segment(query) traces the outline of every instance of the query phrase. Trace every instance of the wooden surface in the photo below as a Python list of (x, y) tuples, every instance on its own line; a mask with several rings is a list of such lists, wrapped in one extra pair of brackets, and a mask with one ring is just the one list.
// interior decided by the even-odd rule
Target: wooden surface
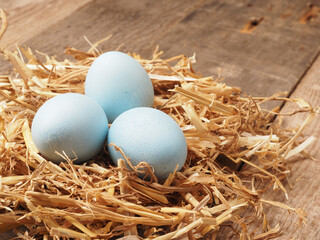
[[(17, 43), (63, 58), (65, 46), (71, 46), (85, 50), (89, 47), (83, 36), (85, 36), (93, 43), (113, 33), (112, 38), (101, 46), (104, 50), (114, 49), (123, 43), (122, 51), (134, 51), (148, 58), (158, 43), (167, 57), (179, 54), (191, 55), (196, 51), (197, 59), (196, 70), (206, 75), (216, 75), (220, 73), (228, 84), (241, 87), (245, 93), (260, 96), (267, 96), (280, 91), (287, 91), (289, 95), (305, 98), (315, 105), (320, 105), (320, 58), (318, 57), (320, 40), (320, 1), (290, 0), (251, 1), (247, 0), (174, 0), (153, 1), (149, 0), (134, 1), (128, 0), (82, 0), (78, 1), (52, 0), (0, 0), (0, 7), (4, 7), (9, 17), (9, 29), (0, 45), (12, 48)], [(302, 207), (307, 213), (308, 226), (299, 229), (295, 224), (296, 218), (286, 212), (273, 208), (267, 210), (272, 217), (271, 228), (279, 223), (288, 234), (277, 239), (320, 239), (320, 225), (318, 221), (320, 214), (320, 192), (318, 188), (320, 181), (320, 164), (307, 159), (303, 161), (290, 160), (293, 175), (289, 177), (294, 186), (293, 190), (289, 190), (289, 201), (284, 200), (281, 195), (270, 197), (275, 200), (280, 200), (296, 208)], [(313, 134), (320, 139), (319, 116), (305, 134)], [(320, 159), (319, 140), (311, 149), (316, 159)], [(0, 66), (1, 73), (10, 70), (8, 65), (1, 59)], [(299, 114), (294, 120), (287, 124), (299, 123), (302, 118)], [(291, 106), (285, 105), (282, 111), (289, 111)], [(219, 236), (219, 239), (231, 239), (225, 236)]]
[(87, 3), (88, 3), (92, 0), (77, 0), (76, 3), (72, 0), (29, 0), (0, 0), (0, 7), (5, 10), (10, 24), (1, 46), (12, 47), (16, 44), (22, 44), (35, 35), (39, 34), (46, 29), (50, 29), (52, 25), (67, 17)]
[[(279, 4), (277, 0), (271, 1), (261, 1), (257, 4), (246, 1), (230, 0), (224, 1), (213, 0), (209, 1), (199, 0), (165, 0), (157, 1), (143, 0), (137, 1), (121, 0), (115, 1), (97, 0), (80, 8), (71, 14), (56, 12), (57, 18), (49, 14), (55, 21), (42, 27), (42, 21), (38, 27), (44, 31), (37, 31), (25, 38), (24, 44), (44, 52), (57, 55), (62, 57), (65, 46), (72, 46), (85, 49), (89, 46), (82, 36), (85, 36), (93, 43), (113, 33), (112, 38), (101, 47), (108, 49), (114, 49), (124, 42), (123, 51), (136, 51), (148, 58), (157, 44), (165, 51), (166, 57), (180, 54), (191, 55), (196, 51), (199, 61), (196, 68), (205, 75), (221, 73), (229, 84), (239, 86), (247, 93), (259, 96), (267, 96), (277, 91), (290, 91), (314, 59), (317, 53), (320, 36), (319, 24), (320, 18), (316, 18), (308, 24), (300, 24), (299, 19), (309, 10), (306, 1), (281, 1), (286, 3)], [(264, 18), (251, 33), (244, 33), (242, 28), (253, 18)], [(33, 30), (32, 26), (38, 26), (40, 16), (36, 16), (28, 21), (28, 32)], [(10, 40), (18, 31), (4, 36)], [(77, 9), (73, 4), (71, 10)], [(84, 1), (79, 1), (80, 6)], [(18, 30), (22, 33), (26, 31)], [(266, 83), (269, 87), (265, 88)]]
[[(276, 224), (279, 220), (282, 222), (281, 226), (283, 230), (289, 233), (286, 237), (282, 237), (281, 239), (320, 239), (320, 226), (319, 222), (320, 214), (320, 205), (319, 201), (320, 197), (320, 191), (319, 187), (320, 181), (320, 148), (320, 121), (319, 117), (304, 131), (305, 135), (312, 135), (317, 137), (317, 141), (307, 150), (316, 158), (316, 161), (305, 159), (297, 161), (297, 158), (290, 159), (290, 167), (293, 171), (289, 178), (294, 187), (291, 191), (287, 183), (286, 186), (287, 190), (288, 188), (289, 200), (285, 201), (284, 196), (280, 194), (272, 197), (275, 200), (284, 202), (296, 208), (302, 208), (307, 214), (307, 218), (308, 226), (300, 229), (295, 225), (298, 219), (284, 211), (277, 211), (274, 209), (270, 209), (266, 212), (270, 213), (270, 218), (273, 219), (272, 224)], [(293, 98), (303, 97), (307, 101), (315, 105), (320, 105), (320, 56), (317, 59), (296, 88), (292, 95)], [(289, 128), (294, 126), (294, 124), (302, 124), (303, 115), (301, 114), (289, 119), (285, 117), (284, 124)], [(294, 110), (293, 105), (286, 105), (282, 108), (282, 112), (291, 112)], [(265, 197), (271, 197), (270, 195)]]

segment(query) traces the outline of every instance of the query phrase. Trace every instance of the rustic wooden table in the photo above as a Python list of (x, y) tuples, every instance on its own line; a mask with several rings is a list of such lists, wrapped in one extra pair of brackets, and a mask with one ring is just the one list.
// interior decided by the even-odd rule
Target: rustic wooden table
[[(159, 1), (145, 0), (37, 0), (0, 0), (0, 7), (5, 9), (9, 22), (9, 28), (0, 45), (12, 48), (17, 44), (30, 47), (62, 58), (65, 47), (70, 46), (86, 50), (88, 45), (83, 36), (94, 42), (112, 34), (112, 38), (101, 46), (105, 50), (115, 49), (123, 43), (121, 51), (134, 51), (148, 58), (158, 43), (167, 57), (180, 54), (191, 55), (196, 51), (198, 62), (195, 69), (206, 75), (216, 75), (220, 73), (228, 84), (241, 87), (244, 92), (257, 96), (268, 96), (280, 91), (286, 91), (290, 97), (301, 97), (315, 105), (320, 105), (320, 59), (319, 55), (320, 33), (320, 1), (300, 0), (273, 0), (267, 1), (239, 0), (163, 0)], [(290, 179), (294, 186), (291, 190), (287, 184), (290, 199), (286, 201), (282, 195), (271, 196), (271, 199), (281, 201), (295, 208), (303, 208), (307, 214), (308, 225), (300, 228), (295, 225), (297, 218), (284, 211), (273, 208), (268, 209), (272, 227), (279, 223), (286, 234), (277, 239), (320, 239), (320, 201), (320, 163), (307, 159), (296, 161), (292, 159), (290, 164), (292, 171)], [(319, 116), (306, 131), (306, 135), (313, 135), (320, 139)], [(318, 160), (320, 158), (319, 139), (309, 151)], [(1, 58), (0, 71), (4, 73), (10, 70), (9, 65)], [(303, 118), (299, 115), (285, 125), (290, 126), (301, 122)], [(227, 232), (223, 232), (218, 239), (230, 239)], [(289, 111), (291, 107), (284, 104), (281, 111)]]

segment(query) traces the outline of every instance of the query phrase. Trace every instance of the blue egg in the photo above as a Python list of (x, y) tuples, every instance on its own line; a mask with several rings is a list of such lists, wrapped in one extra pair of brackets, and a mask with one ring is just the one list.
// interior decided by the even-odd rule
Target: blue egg
[(110, 51), (112, 52), (107, 52), (99, 56), (92, 64), (87, 74), (85, 84), (85, 94), (94, 99), (101, 105), (108, 117), (110, 123), (114, 121), (120, 114), (130, 109), (138, 107), (152, 107), (154, 99), (154, 92), (152, 83), (147, 73), (141, 65), (132, 57), (124, 53), (116, 51)]
[(168, 115), (156, 109), (142, 107), (129, 110), (123, 113), (114, 121), (109, 130), (108, 137), (108, 150), (114, 163), (117, 163), (118, 158), (123, 158), (120, 152), (116, 151), (113, 146), (109, 146), (112, 143), (121, 148), (127, 157), (129, 157), (132, 164), (136, 165), (142, 162), (147, 162), (154, 168), (154, 172), (158, 179), (162, 180), (168, 177), (168, 175), (174, 171), (177, 165), (179, 165), (178, 169), (179, 171), (184, 164), (187, 156), (187, 147), (186, 140), (182, 131), (178, 124)]
[(55, 153), (56, 151), (62, 154), (64, 151), (71, 160), (77, 157), (76, 163), (82, 163), (92, 158), (100, 152), (105, 143), (108, 130), (108, 120), (102, 108), (93, 100), (85, 95), (74, 93), (66, 93), (52, 98), (44, 103), (37, 112), (33, 120), (31, 129), (33, 141), (41, 154), (48, 159), (56, 163), (63, 161), (62, 157)]

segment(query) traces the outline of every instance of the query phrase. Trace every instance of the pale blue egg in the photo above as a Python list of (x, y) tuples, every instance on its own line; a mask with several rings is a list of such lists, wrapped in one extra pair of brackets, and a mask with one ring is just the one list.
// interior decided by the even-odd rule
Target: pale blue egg
[(41, 154), (49, 160), (58, 163), (64, 159), (55, 153), (55, 151), (60, 153), (65, 152), (70, 159), (77, 157), (76, 163), (82, 163), (92, 158), (100, 152), (105, 143), (108, 130), (108, 120), (103, 110), (100, 105), (90, 98), (84, 95), (75, 93), (66, 93), (52, 98), (44, 103), (37, 112), (33, 120), (31, 129), (33, 141)]
[(157, 177), (161, 180), (165, 179), (169, 174), (173, 172), (177, 165), (179, 165), (178, 171), (184, 165), (187, 155), (187, 146), (185, 137), (179, 125), (168, 115), (161, 111), (151, 108), (142, 107), (140, 108), (134, 108), (123, 113), (114, 121), (109, 130), (108, 137), (108, 150), (114, 163), (117, 163), (118, 158), (123, 158), (120, 152), (116, 151), (113, 146), (109, 146), (112, 143), (121, 148), (127, 157), (129, 157), (132, 164), (136, 166), (140, 162), (147, 162), (152, 166)]
[(99, 56), (92, 64), (87, 74), (85, 84), (85, 94), (94, 99), (101, 105), (108, 117), (110, 123), (114, 121), (117, 116), (130, 109), (137, 107), (153, 107), (154, 92), (152, 83), (147, 73), (141, 65), (132, 57), (124, 53), (116, 51), (110, 51)]

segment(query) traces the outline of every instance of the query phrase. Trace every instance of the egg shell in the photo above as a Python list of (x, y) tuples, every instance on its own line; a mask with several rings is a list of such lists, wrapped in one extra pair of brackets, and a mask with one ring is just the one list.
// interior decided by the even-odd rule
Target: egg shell
[(74, 163), (82, 163), (92, 158), (100, 152), (105, 143), (108, 130), (108, 120), (103, 110), (100, 105), (90, 98), (84, 95), (75, 93), (68, 93), (56, 96), (45, 102), (38, 110), (33, 120), (31, 130), (33, 140), (40, 153), (48, 159), (56, 163), (63, 161), (62, 157), (55, 153), (56, 151), (62, 154), (63, 150), (70, 159), (74, 159), (76, 154), (77, 159)]
[(108, 150), (112, 160), (116, 164), (118, 159), (123, 157), (120, 152), (116, 151), (114, 147), (109, 144), (112, 143), (121, 148), (127, 157), (129, 157), (132, 164), (136, 165), (142, 162), (147, 162), (154, 168), (154, 172), (158, 179), (162, 180), (167, 178), (169, 174), (173, 172), (178, 164), (179, 166), (178, 170), (180, 170), (186, 161), (187, 153), (187, 146), (185, 137), (179, 125), (168, 115), (161, 111), (151, 108), (142, 107), (129, 110), (122, 114), (114, 121), (109, 130), (108, 137)]
[(138, 107), (152, 107), (154, 99), (154, 92), (152, 83), (145, 69), (132, 57), (124, 53), (116, 51), (110, 51), (99, 56), (90, 67), (86, 77), (85, 86), (85, 94), (96, 100), (102, 107), (108, 117), (110, 123), (114, 121), (120, 114), (130, 109)]

